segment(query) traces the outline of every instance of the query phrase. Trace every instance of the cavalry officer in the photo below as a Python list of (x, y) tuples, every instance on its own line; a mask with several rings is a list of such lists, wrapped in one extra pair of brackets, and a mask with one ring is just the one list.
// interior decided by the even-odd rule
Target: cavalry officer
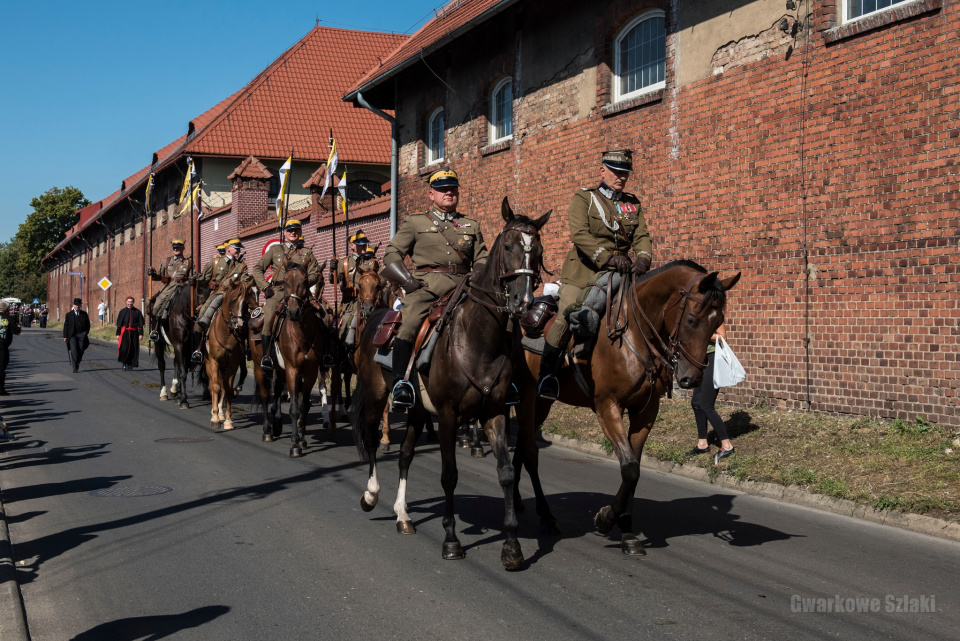
[[(465, 275), (485, 262), (488, 253), (482, 235), (479, 221), (464, 216), (456, 211), (459, 200), (459, 181), (455, 171), (445, 168), (434, 172), (428, 177), (430, 207), (425, 213), (408, 216), (388, 245), (383, 258), (384, 266), (381, 276), (404, 289), (402, 321), (393, 349), (393, 406), (395, 410), (414, 406), (414, 387), (403, 378), (411, 357), (417, 333), (433, 302), (456, 288)], [(410, 256), (414, 267), (414, 275), (410, 274), (403, 262), (404, 256)]]
[(245, 248), (239, 238), (235, 238), (224, 243), (225, 255), (217, 264), (212, 277), (209, 283), (210, 293), (207, 299), (198, 311), (197, 324), (200, 328), (201, 334), (197, 343), (198, 349), (193, 352), (191, 359), (197, 365), (201, 364), (203, 359), (200, 348), (203, 344), (214, 315), (221, 305), (223, 298), (223, 288), (234, 277), (239, 278), (245, 285), (253, 280), (249, 274), (241, 252)]
[(348, 238), (348, 255), (341, 259), (339, 258), (332, 263), (330, 269), (329, 282), (335, 286), (339, 285), (343, 305), (339, 333), (340, 339), (351, 349), (355, 344), (357, 304), (359, 277), (362, 273), (358, 268), (361, 261), (361, 255), (366, 251), (368, 244), (368, 238), (361, 229)]
[[(580, 293), (593, 275), (604, 270), (641, 275), (649, 270), (652, 258), (652, 246), (639, 198), (623, 190), (632, 170), (632, 152), (628, 150), (603, 151), (600, 167), (600, 182), (597, 187), (581, 189), (575, 193), (568, 210), (568, 219), (571, 239), (574, 245), (563, 263), (559, 296), (559, 312), (554, 323), (546, 335), (539, 376), (538, 394), (542, 397), (555, 400), (559, 393), (559, 383), (556, 377), (564, 349), (570, 337), (568, 323), (563, 312), (576, 301)], [(632, 263), (627, 254), (632, 247), (635, 259)]]
[[(258, 288), (264, 292), (266, 298), (263, 308), (264, 317), (262, 333), (263, 356), (260, 367), (271, 372), (274, 366), (270, 353), (272, 337), (272, 319), (277, 305), (283, 297), (282, 291), (285, 275), (284, 261), (289, 261), (303, 266), (307, 272), (307, 286), (311, 287), (319, 282), (319, 265), (310, 248), (297, 246), (302, 226), (299, 220), (289, 220), (284, 227), (284, 243), (272, 246), (253, 268), (253, 278)], [(266, 281), (265, 272), (271, 265), (273, 270), (272, 285)]]
[(218, 272), (224, 268), (223, 262), (226, 254), (226, 248), (227, 244), (226, 242), (216, 246), (217, 255), (210, 259), (203, 269), (199, 276), (198, 281), (201, 286), (205, 286), (212, 288), (211, 282), (220, 280)]
[(148, 272), (153, 281), (159, 281), (163, 283), (163, 288), (152, 297), (148, 306), (151, 331), (148, 339), (156, 343), (159, 339), (157, 327), (157, 320), (165, 320), (168, 315), (168, 304), (179, 284), (186, 282), (192, 276), (192, 260), (184, 257), (185, 240), (179, 239), (173, 239), (171, 243), (173, 254), (165, 259), (158, 271), (151, 267)]

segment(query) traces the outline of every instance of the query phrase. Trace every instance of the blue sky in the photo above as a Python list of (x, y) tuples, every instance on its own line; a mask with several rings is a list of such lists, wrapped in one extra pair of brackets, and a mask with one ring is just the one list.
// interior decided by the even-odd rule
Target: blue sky
[(0, 243), (10, 240), (30, 210), (29, 201), (52, 187), (76, 186), (93, 202), (116, 191), (123, 179), (150, 163), (152, 153), (185, 132), (188, 121), (240, 88), (311, 29), (318, 17), (325, 26), (410, 33), (422, 24), (444, 0), (365, 0), (359, 12), (355, 3), (314, 0), (204, 2), (116, 0), (3, 2), (0, 24), (0, 76), (5, 84), (0, 94)]

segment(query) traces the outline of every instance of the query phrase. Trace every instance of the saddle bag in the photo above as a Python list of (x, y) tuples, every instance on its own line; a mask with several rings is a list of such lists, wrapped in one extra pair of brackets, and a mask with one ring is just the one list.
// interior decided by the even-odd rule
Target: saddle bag
[(526, 336), (533, 338), (537, 338), (542, 335), (548, 322), (558, 311), (558, 301), (552, 296), (542, 296), (536, 298), (525, 315), (520, 319), (520, 324)]
[(402, 313), (398, 310), (390, 310), (385, 315), (377, 327), (376, 333), (373, 339), (374, 346), (379, 347), (387, 347), (391, 346), (394, 338), (397, 334), (402, 320)]

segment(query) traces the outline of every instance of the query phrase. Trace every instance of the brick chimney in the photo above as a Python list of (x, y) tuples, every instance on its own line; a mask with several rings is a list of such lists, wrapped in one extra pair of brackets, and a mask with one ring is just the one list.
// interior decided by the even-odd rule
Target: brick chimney
[(269, 218), (268, 203), (268, 196), (272, 174), (258, 159), (251, 155), (242, 162), (227, 178), (232, 181), (232, 210), (237, 215), (238, 228), (242, 229), (265, 222)]

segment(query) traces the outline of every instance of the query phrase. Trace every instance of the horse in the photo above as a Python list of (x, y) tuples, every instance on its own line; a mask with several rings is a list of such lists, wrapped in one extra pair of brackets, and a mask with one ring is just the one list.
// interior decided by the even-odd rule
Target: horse
[(174, 294), (169, 303), (169, 312), (167, 320), (159, 323), (159, 340), (154, 343), (153, 354), (157, 362), (161, 380), (160, 401), (168, 401), (168, 390), (165, 379), (165, 350), (168, 345), (172, 347), (174, 352), (174, 374), (169, 391), (178, 401), (180, 409), (189, 409), (186, 391), (186, 381), (189, 370), (189, 355), (195, 350), (191, 300), (191, 285), (181, 285)]
[[(305, 429), (310, 405), (310, 394), (318, 379), (325, 343), (325, 326), (311, 305), (306, 270), (296, 263), (287, 262), (283, 288), (284, 294), (281, 304), (283, 308), (282, 317), (279, 305), (275, 318), (280, 324), (278, 339), (275, 343), (277, 378), (274, 388), (274, 421), (271, 427), (265, 414), (263, 441), (269, 442), (278, 436), (279, 418), (279, 397), (285, 384), (290, 397), (290, 415), (292, 426), (290, 458), (301, 457), (306, 447)], [(265, 381), (267, 385), (270, 377), (264, 376)]]
[(224, 430), (234, 429), (231, 412), (232, 399), (236, 395), (233, 381), (238, 369), (246, 370), (243, 331), (249, 308), (257, 306), (253, 282), (245, 283), (235, 276), (224, 286), (222, 304), (213, 317), (207, 339), (207, 356), (205, 360), (205, 366), (211, 394), (211, 426), (216, 430), (221, 424)]
[[(602, 507), (593, 520), (597, 531), (606, 536), (616, 524), (621, 532), (621, 551), (629, 556), (646, 554), (633, 529), (633, 499), (638, 484), (642, 449), (659, 411), (661, 397), (670, 391), (674, 377), (682, 389), (693, 389), (701, 384), (709, 339), (723, 322), (726, 293), (739, 281), (741, 274), (720, 280), (718, 271), (709, 273), (695, 262), (679, 259), (658, 268), (633, 281), (626, 277), (616, 298), (608, 306), (605, 337), (601, 331), (588, 358), (575, 358), (568, 352), (572, 364), (564, 366), (560, 374), (561, 394), (564, 404), (592, 408), (620, 463), (621, 485), (612, 503)], [(518, 381), (522, 399), (517, 411), (519, 430), (514, 459), (515, 501), (520, 502), (519, 481), (522, 466), (528, 470), (536, 497), (536, 507), (543, 533), (560, 532), (544, 496), (538, 473), (538, 455), (534, 429), (545, 422), (553, 401), (536, 397), (540, 356), (527, 350)], [(625, 409), (630, 420), (627, 428), (622, 420)]]
[[(397, 529), (402, 535), (416, 532), (407, 512), (406, 491), (408, 472), (416, 443), (430, 408), (438, 417), (442, 467), (441, 482), (445, 495), (443, 559), (461, 559), (465, 555), (455, 530), (454, 493), (457, 484), (456, 435), (459, 426), (474, 417), (480, 418), (497, 461), (497, 473), (504, 497), (504, 529), (506, 536), (500, 559), (507, 570), (520, 569), (525, 561), (516, 535), (518, 524), (514, 506), (514, 470), (509, 460), (503, 411), (513, 376), (516, 338), (509, 324), (530, 306), (542, 263), (541, 228), (548, 222), (551, 211), (536, 219), (515, 215), (505, 197), (500, 210), (505, 223), (484, 266), (466, 277), (466, 298), (461, 302), (451, 299), (444, 327), (438, 339), (427, 375), (422, 376), (421, 392), (414, 407), (409, 410), (407, 430), (399, 458), (400, 483), (394, 509), (397, 516)], [(358, 452), (369, 464), (368, 483), (361, 499), (362, 510), (370, 511), (377, 505), (380, 490), (376, 463), (378, 428), (390, 389), (391, 376), (372, 360), (375, 349), (372, 342), (379, 321), (387, 310), (381, 308), (368, 319), (358, 345), (358, 387), (354, 418)]]

